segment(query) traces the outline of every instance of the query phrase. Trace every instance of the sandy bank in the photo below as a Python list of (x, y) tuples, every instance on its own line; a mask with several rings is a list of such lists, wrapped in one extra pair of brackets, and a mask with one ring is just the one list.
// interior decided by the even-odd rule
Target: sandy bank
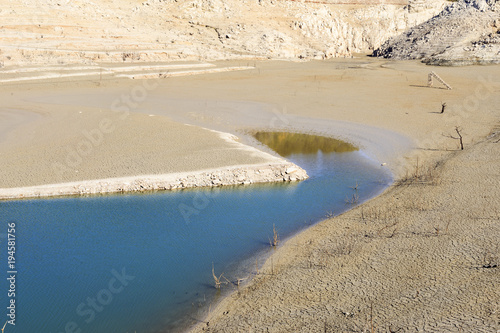
[(213, 187), (235, 185), (247, 185), (257, 183), (294, 181), (305, 180), (308, 176), (304, 170), (292, 163), (276, 163), (268, 164), (237, 165), (232, 167), (181, 173), (175, 173), (160, 175), (144, 175), (140, 176), (79, 181), (75, 182), (0, 189), (0, 199), (12, 199), (55, 196), (80, 195), (126, 192), (137, 192), (181, 189), (197, 187)]
[[(46, 115), (35, 120), (24, 117), (20, 112), (9, 124), (10, 131), (0, 146), (0, 153), (7, 157), (1, 160), (2, 168), (0, 198), (14, 198), (169, 189), (208, 186), (217, 186), (282, 181), (293, 181), (308, 178), (305, 171), (283, 159), (238, 142), (238, 138), (229, 134), (177, 123), (163, 117), (135, 114), (121, 114), (84, 107), (71, 110), (51, 105), (51, 110), (42, 108), (38, 111)], [(13, 111), (3, 111), (1, 115), (9, 116)]]

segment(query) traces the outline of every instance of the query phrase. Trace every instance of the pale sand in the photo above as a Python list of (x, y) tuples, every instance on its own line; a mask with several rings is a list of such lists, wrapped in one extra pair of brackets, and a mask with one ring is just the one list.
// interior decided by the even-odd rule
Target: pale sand
[[(161, 80), (161, 86), (149, 92), (147, 98), (133, 111), (149, 114), (163, 115), (182, 123), (189, 123), (235, 134), (245, 143), (256, 144), (247, 136), (245, 131), (259, 129), (278, 130), (285, 129), (323, 134), (351, 141), (372, 157), (387, 165), (398, 176), (404, 175), (409, 165), (413, 165), (417, 154), (423, 159), (433, 159), (441, 156), (437, 150), (456, 149), (457, 141), (444, 136), (454, 133), (454, 126), (463, 126), (466, 144), (472, 143), (488, 134), (492, 124), (498, 120), (498, 111), (494, 106), (500, 103), (499, 84), (494, 80), (498, 77), (499, 67), (432, 68), (415, 62), (402, 63), (363, 58), (350, 60), (315, 61), (306, 63), (276, 62), (220, 62), (215, 64), (224, 67), (254, 65), (259, 68), (242, 72), (223, 73), (192, 77), (188, 76)], [(96, 88), (79, 87), (79, 94), (56, 92), (53, 97), (33, 98), (37, 102), (56, 98), (61, 104), (70, 104), (76, 101), (84, 105), (99, 107), (109, 107), (117, 97), (132, 90), (141, 81), (133, 80), (126, 86), (117, 87), (106, 86), (96, 93)], [(452, 86), (453, 90), (426, 87), (428, 73), (434, 70)], [(438, 114), (442, 101), (447, 103), (446, 115)], [(103, 97), (101, 92), (106, 92), (107, 98)], [(410, 147), (419, 149), (411, 152)]]
[[(30, 197), (181, 188), (201, 186), (213, 186), (272, 181), (301, 180), (308, 176), (299, 168), (292, 170), (296, 166), (279, 157), (274, 156), (247, 145), (237, 142), (237, 138), (229, 134), (177, 123), (165, 118), (130, 113), (126, 114), (88, 108), (70, 108), (53, 105), (49, 107), (32, 106), (46, 114), (37, 121), (23, 121), (24, 112), (17, 117), (7, 118), (13, 112), (8, 110), (0, 113), (9, 120), (4, 127), (11, 129), (0, 144), (0, 154), (6, 156), (0, 163), (3, 172), (0, 176), (0, 198)], [(257, 170), (255, 174), (242, 174), (243, 170)], [(295, 172), (287, 176), (287, 168)], [(277, 168), (276, 172), (267, 173)]]
[(141, 79), (162, 78), (166, 78), (180, 76), (184, 76), (197, 75), (218, 73), (225, 72), (238, 71), (254, 69), (254, 67), (246, 66), (241, 66), (237, 67), (230, 67), (201, 70), (178, 71), (176, 72), (159, 72), (144, 74), (134, 74), (130, 75), (126, 74), (120, 74), (116, 77), (124, 77), (132, 79)]
[[(185, 63), (183, 64), (155, 65), (133, 65), (125, 66), (121, 65), (93, 66), (75, 66), (63, 67), (59, 66), (41, 67), (19, 68), (14, 69), (0, 70), (0, 84), (10, 83), (31, 82), (42, 80), (56, 80), (80, 77), (91, 77), (89, 78), (112, 76), (133, 79), (140, 79), (163, 78), (181, 76), (199, 75), (224, 72), (254, 69), (254, 67), (247, 66), (231, 67), (223, 67), (208, 69), (196, 69), (199, 68), (214, 67), (215, 65), (207, 63)], [(128, 72), (138, 72), (134, 74), (123, 74)], [(71, 73), (63, 73), (68, 71)]]
[[(237, 164), (227, 159), (227, 152), (212, 156), (211, 147), (231, 147), (215, 133), (179, 124), (189, 123), (239, 135), (243, 143), (256, 144), (245, 132), (257, 129), (285, 129), (326, 134), (346, 139), (361, 146), (366, 154), (384, 163), (399, 177), (413, 171), (418, 159), (419, 172), (440, 160), (438, 183), (392, 187), (383, 195), (341, 216), (314, 226), (281, 245), (254, 280), (221, 303), (208, 317), (211, 331), (267, 331), (273, 332), (306, 331), (362, 331), (369, 326), (369, 307), (373, 301), (373, 320), (378, 330), (479, 331), (492, 332), (498, 324), (499, 290), (498, 268), (482, 268), (484, 257), (492, 256), (492, 262), (498, 262), (499, 216), (498, 136), (484, 141), (498, 123), (500, 112), (500, 67), (431, 68), (414, 62), (389, 62), (367, 59), (304, 63), (272, 62), (257, 63), (255, 70), (164, 79), (133, 111), (131, 115), (123, 133), (117, 131), (82, 162), (81, 172), (88, 176), (104, 178), (103, 172), (114, 172), (117, 176), (137, 175), (137, 171), (171, 164), (172, 170), (183, 171)], [(21, 135), (11, 130), (8, 143), (0, 143), (0, 152), (14, 163), (1, 159), (2, 169), (11, 175), (22, 173), (37, 182), (46, 182), (40, 174), (51, 170), (43, 163), (36, 167), (24, 164), (65, 159), (65, 146), (77, 144), (82, 130), (95, 128), (100, 113), (107, 116), (113, 101), (137, 87), (141, 80), (118, 81), (97, 78), (88, 81), (23, 85), (23, 101), (19, 96), (20, 86), (4, 86), (2, 92), (5, 108), (21, 107), (46, 114), (45, 125), (25, 126)], [(454, 88), (450, 90), (425, 87), (428, 74), (432, 69)], [(455, 126), (462, 126), (466, 151), (457, 151), (457, 141), (450, 138)], [(244, 151), (240, 151), (239, 164), (260, 163)], [(222, 62), (218, 66), (247, 66), (246, 62)], [(43, 126), (58, 128), (57, 135), (42, 130)], [(67, 123), (79, 115), (85, 115), (79, 123)], [(445, 113), (439, 114), (442, 102), (448, 103)], [(149, 114), (168, 116), (176, 122)], [(13, 177), (1, 175), (6, 183)], [(208, 327), (204, 322), (195, 331)], [(196, 157), (199, 162), (182, 159)], [(25, 179), (17, 178), (18, 185)]]

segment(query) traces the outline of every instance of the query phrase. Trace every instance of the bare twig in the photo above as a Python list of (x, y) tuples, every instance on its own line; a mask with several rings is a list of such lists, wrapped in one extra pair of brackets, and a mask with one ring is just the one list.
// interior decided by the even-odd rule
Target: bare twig
[(450, 219), (447, 223), (445, 228), (445, 232), (448, 233), (449, 226), (451, 222), (451, 221)]
[[(220, 289), (222, 284), (226, 284), (229, 283), (229, 279), (228, 281), (227, 278), (224, 277), (224, 273), (223, 273), (218, 277), (215, 275), (214, 270), (214, 265), (212, 262), (212, 272), (214, 280), (215, 286), (216, 289)], [(221, 280), (224, 279), (225, 281)]]
[(279, 243), (279, 235), (276, 229), (274, 223), (273, 226), (273, 238), (270, 242), (271, 247), (277, 247)]
[[(379, 237), (383, 230), (396, 226), (397, 226), (398, 222), (394, 222), (394, 223), (384, 226), (384, 227), (377, 231), (377, 235), (378, 233)], [(394, 234), (397, 228), (393, 231), (393, 235)]]
[(398, 228), (398, 226), (396, 226), (393, 231), (391, 235), (389, 236), (388, 237), (388, 238), (392, 238), (396, 235)]
[(457, 137), (450, 135), (444, 135), (447, 137), (457, 140), (459, 140), (461, 150), (464, 150), (463, 139), (463, 135), (462, 137), (461, 131), (462, 129), (458, 126), (455, 127), (456, 134), (457, 132), (458, 137)]
[(345, 202), (352, 205), (357, 204), (359, 200), (359, 196), (356, 190), (356, 193), (353, 193), (351, 198), (349, 198), (346, 194), (346, 197)]
[(375, 332), (373, 322), (373, 302), (371, 302), (370, 309), (370, 319), (371, 329), (371, 333), (374, 333)]
[(457, 134), (459, 138), (461, 149), (462, 150), (464, 149), (463, 142), (463, 138), (460, 132), (460, 130), (458, 126), (456, 126), (455, 129)]
[(236, 283), (237, 287), (239, 287), (241, 282), (245, 281), (247, 278), (237, 278)]

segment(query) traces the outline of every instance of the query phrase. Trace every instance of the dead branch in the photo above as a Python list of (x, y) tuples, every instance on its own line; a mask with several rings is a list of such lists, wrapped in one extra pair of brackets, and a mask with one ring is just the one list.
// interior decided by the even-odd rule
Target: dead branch
[(276, 229), (274, 223), (273, 226), (273, 240), (269, 239), (271, 247), (277, 247), (279, 243), (280, 239), (279, 240), (279, 235)]
[[(220, 289), (222, 284), (226, 284), (230, 282), (227, 278), (224, 277), (224, 273), (223, 273), (218, 277), (215, 275), (214, 270), (214, 265), (212, 262), (212, 272), (214, 280), (215, 286), (216, 289)], [(226, 281), (222, 281), (223, 278)]]
[(460, 127), (456, 126), (455, 128), (456, 134), (457, 132), (458, 137), (456, 137), (452, 135), (444, 135), (443, 133), (443, 136), (457, 140), (459, 140), (460, 146), (462, 151), (463, 149), (464, 151), (463, 139), (463, 135), (462, 137), (461, 131), (462, 129)]

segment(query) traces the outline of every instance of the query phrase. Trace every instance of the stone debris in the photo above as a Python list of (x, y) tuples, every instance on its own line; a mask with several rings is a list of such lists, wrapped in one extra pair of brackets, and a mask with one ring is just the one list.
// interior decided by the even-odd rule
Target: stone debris
[(450, 4), (438, 15), (425, 22), (410, 29), (403, 34), (392, 38), (385, 42), (381, 47), (374, 51), (373, 55), (379, 57), (390, 58), (402, 60), (421, 59), (425, 63), (432, 65), (443, 65), (452, 66), (500, 63), (500, 5), (498, 0), (460, 0)]
[(195, 173), (176, 178), (168, 175), (139, 176), (127, 181), (121, 178), (81, 182), (80, 184), (70, 183), (47, 185), (24, 188), (8, 188), (0, 190), (0, 199), (8, 199), (26, 197), (35, 197), (77, 195), (87, 195), (107, 193), (173, 190), (200, 187), (212, 187), (242, 185), (247, 185), (255, 183), (286, 182), (305, 180), (308, 176), (305, 170), (291, 163), (286, 164), (269, 164), (265, 166), (259, 165), (254, 166), (229, 168), (208, 172)]

